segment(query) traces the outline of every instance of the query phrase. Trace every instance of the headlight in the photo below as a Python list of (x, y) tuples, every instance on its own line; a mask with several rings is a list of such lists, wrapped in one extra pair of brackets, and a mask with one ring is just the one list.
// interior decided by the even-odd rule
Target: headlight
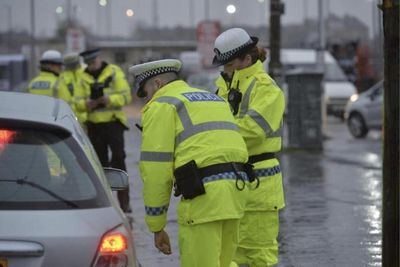
[(357, 101), (359, 97), (359, 95), (358, 94), (354, 94), (350, 97), (350, 101), (353, 102)]

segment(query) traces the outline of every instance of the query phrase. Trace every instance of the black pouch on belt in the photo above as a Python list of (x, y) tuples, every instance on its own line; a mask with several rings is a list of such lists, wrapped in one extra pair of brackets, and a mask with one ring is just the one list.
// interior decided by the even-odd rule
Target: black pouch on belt
[(205, 191), (203, 183), (195, 161), (193, 160), (178, 168), (174, 171), (174, 175), (176, 179), (176, 187), (182, 194), (185, 199), (192, 199), (200, 195), (205, 194)]

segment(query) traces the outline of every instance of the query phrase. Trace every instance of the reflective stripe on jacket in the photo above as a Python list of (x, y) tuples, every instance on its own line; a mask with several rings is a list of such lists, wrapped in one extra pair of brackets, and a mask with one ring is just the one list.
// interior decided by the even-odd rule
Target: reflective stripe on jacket
[[(170, 83), (158, 90), (151, 100), (142, 110), (142, 120), (143, 128), (140, 166), (141, 176), (144, 183), (143, 193), (146, 210), (146, 215), (145, 219), (149, 228), (153, 232), (163, 229), (166, 223), (167, 213), (174, 179), (173, 170), (194, 159), (199, 168), (219, 163), (234, 162), (246, 162), (248, 157), (246, 146), (238, 131), (228, 105), (223, 99), (214, 94), (201, 90), (192, 88), (183, 81), (179, 80)], [(206, 194), (197, 197), (191, 200), (182, 199), (178, 206), (178, 224), (197, 224), (217, 220), (241, 217), (247, 200), (247, 186), (242, 192), (236, 188), (235, 179), (230, 179), (227, 175), (225, 180), (222, 174), (220, 178), (205, 183)]]
[(38, 76), (37, 76), (30, 81), (28, 88), (28, 92), (34, 94), (50, 96), (58, 98), (59, 96), (60, 80), (58, 76), (51, 72), (45, 71), (41, 71)]
[[(233, 89), (239, 84), (239, 89), (242, 94), (242, 98), (238, 112), (235, 116), (236, 122), (245, 141), (248, 149), (249, 156), (270, 152), (279, 152), (282, 147), (282, 133), (283, 117), (285, 106), (285, 100), (283, 92), (276, 84), (270, 76), (264, 71), (262, 61), (257, 61), (256, 63), (246, 68), (240, 70), (236, 70), (231, 83)], [(284, 196), (282, 182), (282, 177), (277, 158), (260, 162), (254, 164), (255, 170), (259, 173), (265, 173), (265, 175), (260, 177), (260, 187), (251, 192), (251, 196), (247, 208), (249, 210), (274, 210), (284, 207)], [(218, 90), (218, 94), (226, 100), (228, 97), (229, 89), (224, 79), (220, 76), (216, 82)], [(273, 171), (279, 169), (279, 172)]]
[(127, 127), (128, 127), (127, 117), (121, 108), (131, 102), (131, 97), (130, 88), (123, 72), (119, 67), (113, 64), (107, 64), (99, 76), (97, 80), (91, 75), (85, 71), (82, 75), (81, 86), (76, 89), (76, 107), (78, 111), (86, 111), (87, 113), (86, 101), (90, 99), (91, 85), (95, 82), (102, 83), (111, 76), (112, 80), (109, 86), (104, 89), (104, 94), (109, 96), (110, 103), (106, 107), (93, 110), (93, 111), (88, 112), (87, 121), (95, 123), (100, 123), (118, 120)]

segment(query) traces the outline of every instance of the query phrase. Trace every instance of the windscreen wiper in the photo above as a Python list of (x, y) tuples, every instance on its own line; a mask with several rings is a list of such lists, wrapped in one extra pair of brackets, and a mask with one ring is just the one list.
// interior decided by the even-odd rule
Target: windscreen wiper
[(48, 189), (36, 183), (22, 179), (13, 180), (5, 179), (0, 179), (0, 182), (5, 182), (16, 183), (20, 185), (25, 185), (25, 184), (38, 189), (41, 191), (46, 193), (56, 199), (66, 204), (72, 208), (79, 208), (79, 206), (73, 202), (65, 199)]

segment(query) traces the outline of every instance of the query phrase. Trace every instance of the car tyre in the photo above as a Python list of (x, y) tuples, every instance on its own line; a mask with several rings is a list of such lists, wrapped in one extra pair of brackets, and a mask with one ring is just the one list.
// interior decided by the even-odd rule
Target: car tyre
[(351, 114), (348, 120), (348, 127), (351, 134), (356, 138), (365, 138), (369, 131), (366, 125), (364, 118), (358, 113), (354, 113), (352, 114)]

